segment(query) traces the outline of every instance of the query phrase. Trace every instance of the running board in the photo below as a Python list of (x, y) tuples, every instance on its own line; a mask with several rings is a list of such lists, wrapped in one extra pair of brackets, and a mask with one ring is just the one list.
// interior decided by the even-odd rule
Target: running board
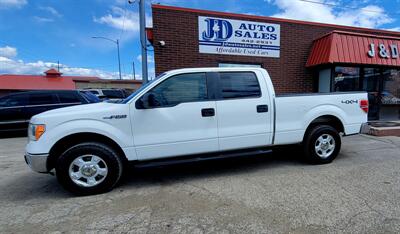
[(161, 166), (174, 165), (195, 162), (199, 162), (213, 160), (232, 158), (242, 157), (249, 156), (256, 156), (256, 155), (272, 153), (272, 149), (256, 149), (258, 150), (236, 151), (224, 152), (203, 154), (188, 156), (181, 156), (170, 158), (152, 160), (144, 161), (140, 161), (135, 163), (134, 167), (140, 168), (153, 167)]

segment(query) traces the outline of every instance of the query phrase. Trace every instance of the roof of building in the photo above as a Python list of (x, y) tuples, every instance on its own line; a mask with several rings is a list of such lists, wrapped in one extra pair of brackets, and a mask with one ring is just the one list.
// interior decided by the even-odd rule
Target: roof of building
[[(397, 57), (391, 57), (392, 50), (392, 46), (400, 44), (400, 37), (395, 37), (369, 34), (349, 32), (345, 31), (333, 31), (315, 40), (312, 47), (310, 55), (307, 62), (306, 67), (310, 67), (318, 65), (337, 63), (356, 64), (382, 65), (389, 66), (400, 66), (400, 62), (398, 49), (396, 49), (397, 53)], [(380, 55), (380, 50), (378, 46), (384, 45), (386, 56)], [(368, 53), (371, 49), (371, 45), (373, 45), (374, 53), (369, 55)]]
[(6, 74), (4, 75), (0, 75), (0, 89), (7, 90), (64, 90), (75, 89), (75, 84), (73, 80), (69, 78), (61, 77), (56, 78), (52, 77), (28, 75), (10, 75)]
[(57, 70), (52, 68), (53, 69), (50, 69), (44, 72), (46, 75), (50, 75), (61, 76), (62, 73), (58, 71)]
[(61, 73), (54, 69), (51, 69), (45, 72), (46, 75), (24, 75), (6, 74), (0, 75), (0, 89), (7, 90), (66, 90), (75, 89), (75, 81), (87, 81), (102, 80), (97, 77), (71, 76), (61, 76)]
[(234, 13), (205, 10), (189, 8), (162, 5), (158, 4), (152, 4), (152, 8), (157, 9), (171, 10), (187, 12), (209, 15), (215, 15), (227, 17), (233, 17), (260, 20), (265, 20), (277, 22), (301, 24), (318, 26), (339, 28), (347, 30), (359, 30), (368, 31), (372, 33), (377, 32), (394, 35), (395, 36), (400, 36), (400, 32), (378, 29), (360, 27), (341, 25), (332, 24), (307, 21), (280, 18), (265, 16), (250, 15)]

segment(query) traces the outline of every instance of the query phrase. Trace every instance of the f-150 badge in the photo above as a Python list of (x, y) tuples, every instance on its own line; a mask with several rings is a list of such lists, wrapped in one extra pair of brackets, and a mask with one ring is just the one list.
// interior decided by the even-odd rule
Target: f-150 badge
[(127, 115), (113, 115), (109, 116), (103, 117), (103, 119), (122, 119), (127, 117)]

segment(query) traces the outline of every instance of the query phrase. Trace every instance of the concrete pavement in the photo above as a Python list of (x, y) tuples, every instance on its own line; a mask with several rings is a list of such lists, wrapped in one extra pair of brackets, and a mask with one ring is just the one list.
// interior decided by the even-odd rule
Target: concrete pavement
[(242, 159), (234, 159), (150, 169), (131, 170), (118, 187), (106, 194), (83, 197), (75, 197), (61, 188), (54, 176), (34, 173), (26, 166), (22, 156), (26, 138), (0, 139), (0, 233), (28, 232), (32, 233), (53, 232), (83, 232), (178, 233), (298, 233), (344, 232), (365, 233), (400, 233), (400, 137), (376, 138), (362, 135), (343, 138), (342, 152), (332, 164), (313, 166), (305, 164), (297, 158), (296, 148), (290, 148), (284, 152)]

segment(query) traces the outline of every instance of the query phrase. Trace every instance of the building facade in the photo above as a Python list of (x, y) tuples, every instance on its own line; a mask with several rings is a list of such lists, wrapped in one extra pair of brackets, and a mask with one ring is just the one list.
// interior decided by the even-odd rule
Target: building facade
[(153, 28), (149, 29), (147, 34), (154, 47), (154, 53), (156, 74), (173, 69), (188, 67), (247, 66), (253, 66), (262, 67), (268, 70), (277, 93), (364, 91), (368, 91), (370, 102), (370, 119), (393, 120), (398, 120), (400, 115), (400, 61), (398, 48), (400, 48), (400, 33), (388, 31), (335, 25), (239, 14), (235, 14), (158, 5), (153, 5)]

